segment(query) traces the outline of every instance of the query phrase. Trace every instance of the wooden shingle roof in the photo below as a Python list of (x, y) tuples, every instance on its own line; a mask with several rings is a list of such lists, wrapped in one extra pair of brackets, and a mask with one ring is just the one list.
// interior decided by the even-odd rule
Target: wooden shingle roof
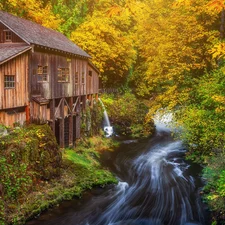
[(31, 47), (29, 46), (19, 46), (19, 45), (17, 46), (13, 45), (15, 46), (5, 45), (0, 45), (0, 65), (14, 57), (23, 53), (31, 49)]
[(71, 41), (65, 36), (59, 32), (53, 30), (42, 26), (33, 22), (14, 16), (6, 12), (0, 11), (0, 22), (1, 22), (7, 27), (15, 33), (28, 44), (30, 45), (34, 44), (35, 45), (47, 47), (53, 49), (62, 51), (67, 53), (71, 53), (76, 55), (79, 56), (90, 58), (90, 55), (89, 55), (75, 44)]

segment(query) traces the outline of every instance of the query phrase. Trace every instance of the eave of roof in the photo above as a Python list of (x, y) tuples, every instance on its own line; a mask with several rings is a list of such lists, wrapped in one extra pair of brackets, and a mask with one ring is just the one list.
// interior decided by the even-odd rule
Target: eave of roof
[(20, 46), (10, 45), (12, 46), (8, 45), (0, 45), (0, 65), (12, 59), (13, 58), (17, 57), (17, 56), (22, 54), (31, 49), (33, 48), (30, 46)]
[(43, 97), (38, 95), (39, 96), (32, 96), (32, 100), (33, 100), (39, 104), (41, 105), (45, 105), (49, 103), (49, 100)]
[(91, 58), (92, 57), (85, 52), (85, 51), (80, 48), (61, 33), (51, 29), (47, 28), (35, 23), (28, 20), (23, 19), (2, 11), (0, 9), (0, 22), (1, 22), (7, 27), (14, 32), (22, 39), (28, 44), (31, 45), (33, 44), (36, 45), (44, 46), (49, 48), (58, 50), (87, 58)]

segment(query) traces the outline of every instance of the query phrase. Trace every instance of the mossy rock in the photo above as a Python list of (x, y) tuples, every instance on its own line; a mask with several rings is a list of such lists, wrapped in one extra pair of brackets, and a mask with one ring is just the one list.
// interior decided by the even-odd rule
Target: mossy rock
[[(60, 169), (62, 165), (62, 154), (56, 141), (55, 137), (53, 133), (48, 125), (31, 125), (24, 128), (17, 129), (13, 131), (8, 135), (0, 138), (1, 148), (1, 157), (4, 157), (6, 160), (6, 169), (9, 165), (19, 169), (21, 164), (26, 165), (26, 172), (25, 176), (32, 173), (33, 180), (40, 180), (38, 179), (48, 180), (52, 178), (60, 175)], [(18, 171), (18, 174), (21, 174), (21, 171)], [(14, 177), (17, 177), (16, 173)], [(17, 176), (20, 177), (21, 175)], [(4, 170), (7, 171), (7, 169)]]

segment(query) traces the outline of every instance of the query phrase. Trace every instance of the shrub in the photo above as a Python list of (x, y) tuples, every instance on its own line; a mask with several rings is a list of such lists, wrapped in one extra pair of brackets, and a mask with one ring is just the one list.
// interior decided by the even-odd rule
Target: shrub
[(135, 97), (135, 95), (129, 92), (124, 93), (126, 94), (116, 96), (110, 95), (103, 95), (101, 98), (107, 110), (111, 122), (114, 127), (115, 131), (119, 134), (127, 135), (136, 138), (145, 137), (151, 135), (154, 131), (154, 125), (153, 120), (147, 120), (146, 116), (148, 112), (148, 107), (140, 100)]

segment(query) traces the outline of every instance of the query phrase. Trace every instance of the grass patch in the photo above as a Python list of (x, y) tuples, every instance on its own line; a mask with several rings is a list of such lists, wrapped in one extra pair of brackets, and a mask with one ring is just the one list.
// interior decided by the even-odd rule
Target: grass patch
[[(75, 197), (81, 197), (83, 192), (96, 186), (104, 187), (106, 184), (117, 183), (115, 176), (109, 171), (101, 166), (99, 160), (100, 156), (103, 151), (113, 150), (118, 144), (109, 139), (100, 136), (80, 140), (75, 149), (64, 149), (63, 151), (55, 149), (55, 151), (60, 151), (58, 155), (60, 158), (60, 166), (54, 169), (58, 169), (58, 174), (47, 179), (42, 179), (43, 176), (38, 175), (36, 179), (33, 175), (33, 179), (29, 184), (29, 189), (27, 188), (20, 189), (17, 196), (13, 198), (0, 198), (0, 225), (15, 224), (23, 224), (28, 220), (39, 214), (43, 211), (59, 203), (64, 200), (69, 200)], [(41, 135), (41, 133), (35, 129), (33, 138), (38, 140), (37, 143), (36, 152), (39, 153), (40, 149), (43, 149), (43, 153), (40, 158), (38, 155), (30, 155), (23, 160), (28, 166), (23, 169), (21, 173), (29, 172), (30, 175), (38, 172), (30, 170), (35, 167), (30, 167), (30, 160), (35, 161), (35, 163), (42, 164), (48, 160), (51, 160), (52, 156), (50, 154), (52, 150), (47, 150), (44, 140), (45, 136)], [(19, 153), (23, 151), (23, 147), (30, 150), (24, 142), (16, 142), (20, 149), (11, 147), (10, 137), (7, 137), (9, 141), (1, 139), (1, 144), (4, 145), (5, 153), (9, 152), (10, 148), (10, 155), (5, 154), (2, 160), (5, 171), (9, 168), (10, 170), (14, 171), (15, 159), (14, 152), (19, 158)], [(16, 140), (20, 139), (23, 140), (23, 135), (26, 135), (26, 131), (20, 130)], [(5, 183), (8, 182), (8, 178), (5, 174)], [(33, 145), (34, 141), (30, 141), (29, 144)], [(48, 172), (48, 167), (43, 168)], [(47, 159), (46, 158), (47, 152), (49, 155)], [(19, 166), (24, 165), (18, 163)], [(18, 176), (21, 180), (21, 176)], [(22, 143), (23, 146), (19, 144)]]
[(85, 154), (79, 154), (73, 150), (69, 149), (66, 149), (64, 155), (63, 153), (63, 157), (71, 161), (75, 164), (77, 164), (81, 165), (85, 167), (90, 167), (92, 163), (91, 160), (89, 160)]

